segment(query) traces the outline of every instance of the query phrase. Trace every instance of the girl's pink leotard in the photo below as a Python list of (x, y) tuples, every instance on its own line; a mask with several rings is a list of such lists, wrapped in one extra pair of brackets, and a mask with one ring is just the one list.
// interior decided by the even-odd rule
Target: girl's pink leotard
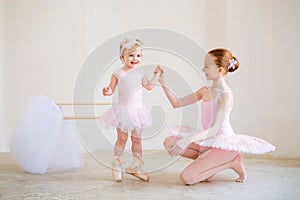
[[(212, 124), (215, 120), (216, 115), (219, 109), (218, 98), (220, 95), (226, 93), (224, 92), (218, 94), (217, 97), (209, 101), (202, 101), (201, 112), (201, 120), (204, 130), (206, 130), (210, 128)], [(228, 110), (225, 111), (225, 116), (222, 127), (219, 131), (218, 134), (219, 135), (225, 134), (226, 135), (233, 135), (235, 134), (231, 126), (229, 119), (230, 113), (232, 109), (232, 105)]]
[[(232, 108), (232, 107), (225, 111), (225, 117), (221, 128), (215, 136), (211, 137), (208, 136), (208, 138), (200, 142), (197, 142), (197, 144), (204, 147), (219, 148), (224, 150), (242, 152), (256, 154), (262, 154), (271, 151), (275, 151), (275, 146), (262, 139), (252, 136), (240, 134), (236, 134), (232, 128), (230, 122), (229, 118)], [(224, 91), (219, 93), (217, 97), (207, 102), (202, 102), (201, 113), (201, 119), (202, 125), (205, 130), (209, 129), (214, 121), (216, 116), (219, 109), (219, 105), (218, 100), (219, 96), (225, 93), (232, 95), (231, 91)], [(194, 129), (185, 125), (184, 127), (178, 126), (172, 126), (170, 130), (172, 134), (174, 134), (180, 137), (189, 136), (198, 132)]]
[(134, 130), (140, 131), (143, 128), (150, 125), (152, 121), (151, 115), (147, 108), (143, 105), (142, 100), (143, 92), (142, 79), (144, 75), (143, 73), (137, 70), (132, 70), (126, 73), (123, 69), (119, 69), (114, 72), (114, 74), (118, 80), (118, 104), (114, 105), (108, 110), (100, 117), (100, 123), (107, 127), (111, 127), (111, 126), (119, 128), (123, 131), (126, 132)]

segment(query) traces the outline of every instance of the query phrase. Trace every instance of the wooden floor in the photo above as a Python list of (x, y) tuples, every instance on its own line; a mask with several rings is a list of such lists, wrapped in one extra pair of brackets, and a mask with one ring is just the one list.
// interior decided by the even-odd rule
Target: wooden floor
[[(97, 161), (89, 155), (84, 156), (85, 164), (83, 168), (63, 171), (49, 172), (43, 175), (36, 175), (27, 173), (19, 167), (9, 153), (0, 153), (0, 199), (7, 200), (12, 199), (19, 200), (54, 199), (56, 200), (61, 199), (65, 200), (84, 199), (148, 199), (170, 199), (174, 200), (179, 199), (220, 199), (241, 200), (250, 199), (265, 200), (267, 199), (300, 200), (300, 159), (277, 159), (253, 158), (247, 158), (244, 160), (247, 173), (247, 179), (246, 183), (237, 183), (233, 180), (238, 176), (231, 170), (225, 170), (213, 177), (210, 182), (197, 184), (192, 186), (182, 186), (178, 180), (178, 176), (180, 172), (191, 160), (181, 158), (174, 160), (170, 164), (153, 171), (150, 174), (151, 179), (149, 183), (142, 182), (131, 176), (126, 174), (122, 183), (117, 183), (112, 180), (110, 168), (103, 163)], [(156, 153), (156, 159), (149, 157), (145, 160), (147, 166), (160, 166), (165, 160), (167, 155), (163, 151)], [(107, 157), (107, 152), (103, 152), (105, 159), (109, 160), (110, 155)]]

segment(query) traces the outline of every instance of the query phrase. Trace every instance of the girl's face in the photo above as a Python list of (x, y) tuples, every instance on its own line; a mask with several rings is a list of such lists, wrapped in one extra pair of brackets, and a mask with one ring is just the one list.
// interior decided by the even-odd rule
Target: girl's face
[(130, 51), (127, 53), (121, 56), (121, 59), (125, 66), (131, 69), (131, 68), (135, 68), (136, 67), (140, 64), (142, 57), (142, 53), (141, 49), (136, 49), (132, 51)]
[(204, 62), (204, 66), (203, 69), (202, 69), (205, 74), (207, 80), (213, 80), (217, 79), (220, 74), (220, 70), (219, 69), (214, 62), (211, 56), (207, 55), (206, 54)]

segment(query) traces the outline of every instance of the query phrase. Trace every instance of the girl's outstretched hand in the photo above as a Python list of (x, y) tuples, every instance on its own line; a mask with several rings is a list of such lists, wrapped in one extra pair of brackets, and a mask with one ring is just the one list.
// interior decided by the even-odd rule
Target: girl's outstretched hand
[(102, 91), (104, 96), (108, 96), (112, 94), (112, 89), (109, 87), (104, 87)]

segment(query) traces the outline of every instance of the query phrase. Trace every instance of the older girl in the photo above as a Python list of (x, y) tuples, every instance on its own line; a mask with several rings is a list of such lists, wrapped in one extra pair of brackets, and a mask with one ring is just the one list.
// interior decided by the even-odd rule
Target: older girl
[(165, 83), (163, 72), (160, 77), (160, 82), (167, 97), (174, 108), (177, 108), (192, 104), (202, 100), (201, 118), (204, 131), (200, 132), (190, 127), (184, 126), (175, 126), (170, 130), (176, 136), (170, 136), (165, 139), (164, 145), (170, 155), (179, 155), (188, 158), (193, 159), (193, 162), (184, 169), (180, 175), (180, 179), (183, 184), (191, 185), (208, 179), (221, 170), (229, 168), (233, 169), (238, 175), (237, 182), (243, 182), (246, 178), (246, 173), (243, 165), (243, 161), (240, 152), (259, 154), (275, 150), (274, 146), (259, 138), (240, 134), (235, 134), (230, 124), (229, 117), (233, 104), (233, 95), (225, 80), (226, 75), (235, 71), (239, 68), (239, 62), (228, 49), (219, 49), (214, 49), (208, 52), (205, 58), (203, 70), (207, 80), (212, 80), (212, 85), (208, 87), (203, 87), (193, 93), (181, 98), (177, 98), (168, 88)]

